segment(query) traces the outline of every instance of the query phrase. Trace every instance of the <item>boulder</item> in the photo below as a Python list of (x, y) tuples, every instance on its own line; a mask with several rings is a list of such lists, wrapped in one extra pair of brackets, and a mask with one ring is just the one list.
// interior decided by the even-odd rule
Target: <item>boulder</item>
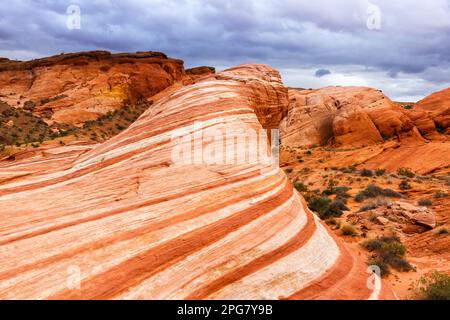
[(436, 227), (436, 222), (435, 213), (433, 210), (426, 207), (416, 206), (407, 202), (401, 201), (397, 201), (392, 203), (393, 204), (388, 207), (392, 210), (392, 214), (396, 215), (400, 215), (408, 219), (411, 223), (421, 225), (427, 227), (431, 229)]
[(449, 132), (450, 124), (450, 88), (449, 88), (436, 92), (426, 97), (415, 104), (414, 110), (425, 112), (432, 120), (438, 128), (441, 133)]

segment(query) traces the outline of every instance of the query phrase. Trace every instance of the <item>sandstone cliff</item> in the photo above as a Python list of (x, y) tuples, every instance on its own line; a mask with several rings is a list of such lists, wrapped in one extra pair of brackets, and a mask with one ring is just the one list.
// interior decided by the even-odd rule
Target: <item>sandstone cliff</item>
[(171, 59), (162, 53), (156, 52), (140, 52), (132, 54), (114, 54), (104, 51), (93, 51), (69, 54), (62, 54), (55, 56), (26, 62), (6, 60), (0, 60), (0, 99), (13, 107), (26, 109), (41, 117), (58, 122), (78, 125), (88, 120), (93, 120), (122, 106), (123, 101), (129, 101), (133, 103), (141, 99), (148, 98), (161, 91), (177, 81), (181, 81), (185, 75), (182, 60)]

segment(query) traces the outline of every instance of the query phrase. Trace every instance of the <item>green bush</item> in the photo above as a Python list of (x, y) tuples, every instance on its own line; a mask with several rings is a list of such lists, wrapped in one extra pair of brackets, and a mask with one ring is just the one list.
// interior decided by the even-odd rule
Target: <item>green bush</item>
[(383, 176), (385, 174), (386, 170), (384, 169), (376, 169), (375, 172), (376, 176)]
[(365, 241), (361, 244), (367, 251), (375, 253), (372, 257), (368, 262), (369, 265), (378, 265), (382, 271), (382, 276), (389, 274), (389, 267), (393, 267), (397, 270), (404, 272), (407, 272), (413, 269), (412, 265), (404, 258), (407, 250), (405, 246), (401, 243), (400, 239), (396, 236), (384, 236)]
[(384, 189), (377, 186), (373, 184), (371, 184), (363, 190), (358, 193), (355, 197), (355, 201), (360, 202), (370, 198), (374, 198), (382, 196), (395, 198), (399, 198), (403, 197), (401, 194), (394, 191), (390, 189)]
[(372, 266), (378, 266), (380, 269), (380, 276), (382, 277), (387, 276), (390, 272), (390, 267), (382, 258), (375, 256), (373, 257), (372, 257), (367, 261), (367, 265)]
[(308, 191), (308, 187), (302, 183), (300, 182), (295, 182), (294, 185), (295, 189), (300, 192), (306, 192)]
[(329, 218), (325, 220), (325, 223), (330, 226), (334, 229), (340, 229), (341, 225), (339, 221), (334, 218)]
[(411, 185), (407, 182), (409, 181), (404, 180), (399, 184), (399, 188), (402, 190), (407, 190), (411, 189)]
[(320, 218), (324, 220), (334, 217), (340, 217), (343, 213), (344, 210), (349, 210), (343, 201), (337, 200), (332, 201), (328, 197), (312, 196), (307, 199), (309, 209), (318, 213)]
[(324, 212), (328, 207), (331, 202), (331, 200), (327, 197), (322, 197), (314, 196), (309, 199), (308, 200), (308, 205), (309, 209), (318, 213)]
[(432, 206), (433, 204), (431, 200), (427, 199), (421, 199), (418, 201), (418, 205), (421, 206)]
[(346, 205), (342, 200), (333, 200), (326, 209), (320, 216), (322, 219), (326, 219), (330, 217), (338, 217), (342, 215), (344, 211), (348, 211), (349, 209)]
[(361, 176), (368, 177), (372, 177), (373, 175), (373, 171), (368, 169), (362, 169), (360, 173)]
[(415, 297), (416, 299), (425, 300), (450, 300), (450, 275), (442, 273), (436, 271), (432, 274), (428, 276), (424, 276), (417, 281), (414, 287)]
[(335, 193), (336, 183), (335, 181), (331, 179), (331, 180), (328, 181), (328, 185), (326, 189), (322, 192), (325, 195), (331, 195)]
[(415, 177), (415, 173), (412, 170), (408, 168), (402, 168), (404, 167), (397, 169), (397, 174), (401, 176), (405, 176), (406, 177), (411, 178)]

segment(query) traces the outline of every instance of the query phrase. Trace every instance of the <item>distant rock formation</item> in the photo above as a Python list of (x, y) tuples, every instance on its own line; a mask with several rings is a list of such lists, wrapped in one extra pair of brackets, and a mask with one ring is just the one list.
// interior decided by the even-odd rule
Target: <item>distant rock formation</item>
[[(29, 158), (0, 164), (0, 205), (2, 209), (0, 228), (0, 298), (7, 299), (132, 299), (363, 299), (394, 298), (386, 286), (375, 280), (373, 287), (367, 285), (372, 274), (366, 270), (366, 266), (336, 239), (307, 208), (304, 201), (272, 159), (268, 162), (219, 163), (207, 165), (203, 163), (180, 164), (173, 161), (173, 150), (181, 140), (192, 153), (212, 145), (223, 146), (223, 140), (200, 139), (206, 131), (234, 129), (239, 132), (276, 128), (288, 112), (288, 95), (277, 71), (265, 65), (245, 65), (212, 74), (193, 84), (166, 92), (130, 127), (101, 145), (70, 145), (53, 148)], [(163, 57), (110, 56), (102, 53), (100, 57), (82, 57), (86, 63), (72, 77), (65, 73), (65, 64), (33, 67), (36, 77), (28, 90), (33, 71), (17, 69), (16, 97), (27, 92), (41, 92), (44, 84), (55, 78), (55, 87), (50, 89), (50, 97), (65, 91), (75, 103), (77, 97), (111, 93), (114, 89), (103, 91), (99, 89), (116, 77), (140, 82), (138, 92), (125, 92), (130, 95), (149, 94), (166, 86), (182, 73), (181, 62)], [(324, 112), (328, 107), (338, 113), (337, 99), (319, 94), (313, 97), (301, 96), (309, 107), (313, 98)], [(323, 139), (333, 134), (333, 121), (319, 115), (320, 123), (325, 127)], [(113, 58), (124, 62), (103, 74), (98, 71)], [(244, 150), (246, 138), (232, 142), (232, 154)], [(154, 69), (152, 81), (142, 79), (139, 70)], [(291, 119), (296, 111), (291, 102), (291, 113), (286, 119)], [(59, 118), (69, 116), (62, 111), (54, 115)], [(81, 99), (75, 109), (81, 110), (84, 104)], [(199, 121), (205, 125), (200, 129), (194, 125)], [(315, 133), (311, 133), (311, 142), (317, 141)], [(321, 100), (327, 101), (333, 105), (322, 106)], [(256, 156), (262, 156), (265, 151), (258, 149)], [(308, 126), (313, 130), (313, 120)]]
[(62, 54), (47, 58), (38, 59), (24, 62), (5, 59), (0, 61), (0, 99), (12, 106), (19, 108), (25, 108), (31, 104), (35, 106), (32, 111), (36, 115), (62, 123), (78, 125), (86, 121), (96, 119), (100, 116), (120, 108), (125, 100), (133, 103), (139, 100), (153, 96), (177, 81), (182, 81), (185, 76), (183, 61), (169, 58), (164, 54), (157, 52), (145, 52), (114, 54), (104, 51), (92, 51), (68, 54)]
[[(326, 87), (321, 89), (311, 90), (289, 90), (290, 102), (288, 115), (281, 126), (283, 139), (283, 144), (291, 146), (332, 145), (350, 148), (366, 146), (382, 142), (387, 139), (394, 138), (411, 137), (423, 141), (417, 128), (402, 107), (393, 102), (380, 91), (375, 89), (362, 87)], [(432, 131), (431, 127), (426, 130)]]
[[(450, 134), (450, 87), (441, 91), (433, 93), (417, 103), (414, 108), (416, 110), (420, 112), (425, 112), (439, 130), (444, 133)], [(431, 123), (427, 126), (430, 127)]]

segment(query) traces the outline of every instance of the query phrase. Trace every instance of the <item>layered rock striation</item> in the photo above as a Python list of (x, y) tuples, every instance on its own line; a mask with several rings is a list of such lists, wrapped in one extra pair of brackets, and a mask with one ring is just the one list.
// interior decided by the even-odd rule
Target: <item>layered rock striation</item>
[[(377, 279), (372, 286), (367, 286), (368, 273), (365, 265), (350, 253), (318, 220), (307, 208), (303, 200), (271, 157), (264, 161), (267, 151), (263, 148), (252, 149), (247, 138), (266, 129), (276, 128), (288, 110), (288, 93), (276, 71), (265, 65), (245, 65), (207, 76), (193, 84), (169, 92), (160, 98), (129, 128), (101, 145), (71, 145), (55, 148), (15, 162), (3, 162), (0, 169), (0, 298), (9, 299), (360, 299), (392, 298), (390, 292)], [(219, 153), (227, 137), (227, 130), (233, 130), (233, 140), (225, 155)], [(242, 151), (249, 149), (246, 160), (237, 161)], [(232, 162), (223, 160), (231, 153)]]

